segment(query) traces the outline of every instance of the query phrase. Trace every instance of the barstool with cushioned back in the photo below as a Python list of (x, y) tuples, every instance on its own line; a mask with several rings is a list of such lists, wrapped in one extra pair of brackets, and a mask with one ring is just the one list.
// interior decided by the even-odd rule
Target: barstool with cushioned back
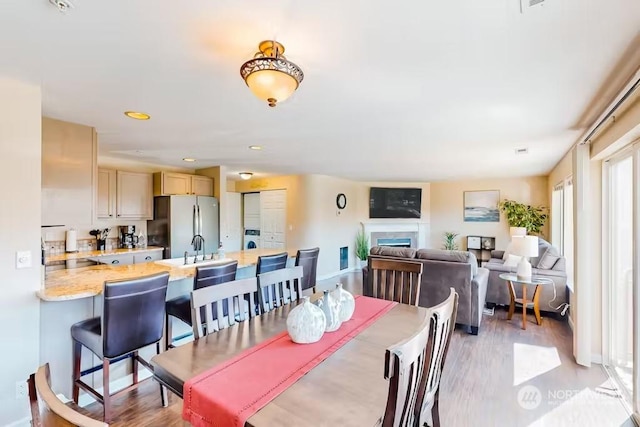
[[(155, 343), (158, 353), (163, 333), (166, 295), (169, 275), (167, 272), (133, 279), (105, 282), (103, 292), (104, 298), (102, 316), (90, 319), (75, 324), (70, 328), (73, 344), (73, 401), (78, 403), (80, 387), (103, 404), (105, 423), (111, 420), (111, 397), (128, 391), (138, 386), (138, 362), (151, 370), (150, 364), (138, 355), (138, 350)], [(133, 384), (113, 395), (109, 394), (109, 364), (132, 357)], [(82, 346), (86, 347), (102, 360), (103, 365), (81, 372), (81, 356)], [(81, 380), (81, 376), (103, 369), (103, 393), (101, 394)]]
[[(197, 267), (193, 285), (193, 290), (201, 289), (210, 286), (235, 280), (236, 276), (238, 261), (233, 261), (226, 264)], [(172, 316), (191, 326), (192, 326), (191, 305), (191, 295), (185, 295), (170, 300), (166, 302), (166, 334), (165, 349), (173, 347), (172, 343), (174, 340), (172, 333), (171, 320), (169, 316)], [(228, 308), (225, 301), (223, 308), (226, 316)], [(203, 316), (204, 319), (204, 311), (202, 310)]]
[(314, 293), (316, 292), (317, 265), (319, 253), (319, 247), (309, 249), (302, 249), (297, 251), (295, 266), (303, 266), (303, 276), (301, 286), (302, 291), (312, 288)]

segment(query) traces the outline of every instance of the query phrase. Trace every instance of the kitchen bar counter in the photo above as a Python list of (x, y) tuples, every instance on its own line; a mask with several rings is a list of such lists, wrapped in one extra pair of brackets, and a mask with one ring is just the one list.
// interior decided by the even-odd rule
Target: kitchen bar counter
[(122, 255), (164, 250), (162, 247), (156, 247), (150, 246), (145, 248), (137, 248), (129, 249), (125, 248), (121, 249), (101, 250), (86, 251), (70, 253), (65, 253), (46, 256), (45, 261), (45, 266), (52, 262), (65, 261), (69, 260), (95, 258), (105, 256)]
[[(108, 280), (116, 280), (129, 279), (162, 272), (169, 272), (170, 276), (169, 281), (176, 281), (195, 276), (195, 267), (173, 267), (152, 262), (139, 264), (118, 266), (108, 265), (100, 265), (88, 267), (54, 271), (47, 273), (44, 288), (37, 292), (38, 297), (46, 301), (59, 301), (72, 300), (91, 297), (98, 295), (102, 292), (104, 282)], [(278, 249), (252, 249), (226, 253), (225, 258), (238, 261), (238, 269), (255, 266), (259, 256), (276, 254), (285, 251)], [(289, 257), (295, 257), (297, 250), (288, 250)]]

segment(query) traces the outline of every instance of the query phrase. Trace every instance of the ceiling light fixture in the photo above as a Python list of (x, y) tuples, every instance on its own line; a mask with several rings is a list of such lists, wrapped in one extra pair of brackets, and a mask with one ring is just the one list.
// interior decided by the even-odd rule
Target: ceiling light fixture
[(246, 180), (250, 179), (252, 177), (253, 173), (249, 172), (240, 172), (239, 175), (241, 179)]
[(183, 158), (182, 160), (186, 162), (194, 162), (197, 160), (194, 158)]
[(241, 66), (240, 73), (245, 82), (257, 98), (268, 102), (269, 107), (275, 107), (277, 102), (283, 101), (290, 97), (295, 91), (304, 78), (304, 74), (300, 67), (286, 59), (283, 55), (285, 49), (283, 45), (275, 41), (269, 40), (263, 41), (259, 44), (259, 51), (254, 56), (254, 58), (246, 62)]
[(262, 147), (257, 145), (251, 145), (250, 144), (249, 149), (257, 151), (262, 150)]
[(124, 114), (128, 117), (137, 120), (148, 120), (151, 118), (148, 114), (140, 112), (132, 111), (125, 111)]

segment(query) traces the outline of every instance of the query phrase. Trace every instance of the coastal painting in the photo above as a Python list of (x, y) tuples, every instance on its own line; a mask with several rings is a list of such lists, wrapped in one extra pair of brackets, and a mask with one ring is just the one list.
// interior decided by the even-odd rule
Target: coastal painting
[(498, 190), (489, 190), (485, 191), (464, 191), (464, 222), (500, 222), (500, 215), (498, 206), (500, 194)]

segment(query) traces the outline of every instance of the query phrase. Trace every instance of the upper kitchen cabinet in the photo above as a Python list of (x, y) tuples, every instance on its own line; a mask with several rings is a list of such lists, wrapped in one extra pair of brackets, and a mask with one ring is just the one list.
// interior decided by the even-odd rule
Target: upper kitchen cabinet
[(97, 219), (136, 219), (140, 220), (153, 219), (153, 210), (152, 174), (147, 173), (120, 171), (99, 168), (98, 173), (97, 198)]
[(95, 171), (97, 155), (97, 139), (95, 131), (92, 127), (65, 122), (43, 117), (42, 122), (42, 174), (41, 178), (42, 186), (41, 200), (42, 204), (42, 225), (91, 224), (93, 216), (93, 199), (95, 179)]
[(153, 175), (153, 190), (154, 196), (177, 195), (190, 195), (213, 196), (214, 191), (213, 186), (213, 179), (205, 176), (187, 174), (172, 172), (158, 172)]
[(116, 171), (117, 180), (116, 217), (124, 219), (134, 219), (149, 220), (153, 219), (153, 181), (152, 174), (148, 173)]

